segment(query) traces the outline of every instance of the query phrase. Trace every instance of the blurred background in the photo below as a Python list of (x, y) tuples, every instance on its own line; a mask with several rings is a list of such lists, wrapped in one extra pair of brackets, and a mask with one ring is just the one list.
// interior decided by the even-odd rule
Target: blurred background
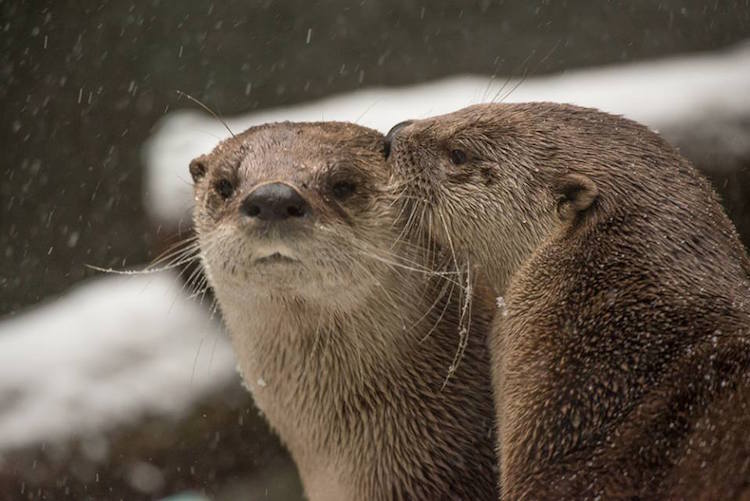
[(116, 499), (161, 498), (190, 492), (217, 499), (300, 499), (301, 492), (294, 467), (241, 386), (221, 324), (205, 302), (187, 296), (176, 273), (130, 276), (105, 275), (85, 265), (121, 269), (142, 267), (171, 244), (190, 235), (188, 164), (190, 156), (208, 151), (227, 132), (178, 90), (200, 99), (239, 129), (263, 120), (348, 119), (386, 131), (395, 122), (488, 100), (554, 99), (595, 106), (636, 118), (659, 130), (712, 179), (745, 242), (750, 242), (748, 203), (750, 153), (750, 1), (431, 1), (185, 1), (97, 2), (0, 0), (0, 413), (0, 499)]

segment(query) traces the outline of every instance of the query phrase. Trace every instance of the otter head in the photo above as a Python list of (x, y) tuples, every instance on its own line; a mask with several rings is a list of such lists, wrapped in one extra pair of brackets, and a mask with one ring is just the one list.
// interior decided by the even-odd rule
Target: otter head
[(498, 288), (502, 290), (513, 271), (554, 227), (556, 223), (572, 221), (592, 204), (597, 195), (596, 185), (584, 174), (571, 174), (570, 168), (576, 159), (568, 153), (575, 147), (567, 143), (566, 124), (560, 119), (558, 111), (569, 107), (546, 103), (492, 104), (472, 106), (447, 115), (399, 123), (386, 135), (386, 150), (393, 173), (392, 189), (396, 192), (407, 221), (420, 223), (436, 241), (469, 260), (483, 265)]
[(278, 123), (254, 127), (221, 143), (212, 152), (192, 160), (189, 168), (195, 184), (195, 225), (199, 239), (204, 267), (221, 303), (230, 298), (241, 300), (263, 299), (276, 301), (336, 304), (337, 309), (352, 308), (378, 282), (378, 267), (369, 263), (367, 273), (362, 273), (362, 254), (374, 254), (373, 248), (396, 240), (392, 202), (383, 189), (388, 181), (382, 135), (375, 131), (347, 123)]

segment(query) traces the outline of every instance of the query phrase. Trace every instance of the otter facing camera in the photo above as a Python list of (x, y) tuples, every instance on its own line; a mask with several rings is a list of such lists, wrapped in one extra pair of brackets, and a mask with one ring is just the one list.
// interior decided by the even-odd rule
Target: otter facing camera
[(565, 222), (573, 221), (578, 214), (583, 212), (590, 208), (598, 196), (599, 192), (598, 188), (594, 182), (587, 176), (579, 174), (568, 174), (560, 179), (553, 190), (557, 197), (557, 213), (560, 219)]
[(302, 196), (292, 187), (283, 183), (271, 183), (262, 185), (251, 192), (243, 201), (240, 207), (240, 211), (244, 216), (270, 222), (306, 217), (310, 212), (310, 206)]

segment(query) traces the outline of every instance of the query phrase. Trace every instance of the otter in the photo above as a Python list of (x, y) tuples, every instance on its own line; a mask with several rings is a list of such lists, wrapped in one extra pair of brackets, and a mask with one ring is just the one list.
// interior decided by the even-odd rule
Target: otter
[[(213, 151), (190, 162), (195, 198), (194, 223), (200, 244), (201, 260), (236, 350), (240, 372), (257, 405), (288, 448), (297, 465), (307, 495), (311, 500), (495, 499), (498, 473), (494, 448), (495, 425), (487, 337), (494, 311), (494, 299), (488, 289), (467, 291), (453, 271), (450, 256), (438, 247), (423, 245), (418, 234), (409, 235), (399, 223), (399, 209), (387, 188), (390, 174), (384, 156), (384, 136), (379, 132), (347, 123), (284, 123), (259, 125), (220, 143)], [(459, 343), (459, 327), (471, 325), (459, 367), (446, 379)]]
[(731, 499), (750, 496), (750, 299), (748, 256), (708, 181), (656, 133), (628, 119), (587, 108), (550, 103), (476, 105), (447, 115), (399, 124), (388, 134), (393, 187), (405, 212), (427, 212), (420, 221), (433, 238), (483, 269), (498, 296), (498, 309), (490, 341), (496, 397), (502, 495), (504, 499), (608, 499), (612, 498)]

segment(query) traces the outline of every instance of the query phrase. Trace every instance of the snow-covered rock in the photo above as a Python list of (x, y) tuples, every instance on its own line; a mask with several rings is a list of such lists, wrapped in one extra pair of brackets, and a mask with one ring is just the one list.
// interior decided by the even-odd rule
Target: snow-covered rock
[(28, 312), (0, 322), (0, 450), (46, 441), (68, 440), (71, 436), (102, 432), (139, 419), (144, 414), (176, 414), (188, 408), (197, 400), (236, 377), (235, 364), (230, 346), (217, 321), (209, 318), (206, 307), (185, 296), (182, 284), (174, 273), (164, 272), (150, 275), (110, 276), (91, 280), (71, 290), (63, 296)]
[[(272, 109), (226, 119), (230, 128), (236, 132), (265, 122), (334, 120), (351, 121), (383, 131), (402, 120), (446, 113), (478, 102), (499, 101), (511, 102), (540, 101), (564, 102), (593, 107), (627, 116), (657, 129), (677, 123), (698, 120), (707, 114), (729, 115), (750, 113), (750, 45), (746, 44), (721, 52), (688, 55), (667, 59), (570, 71), (562, 74), (528, 79), (524, 81), (484, 76), (460, 76), (429, 83), (400, 88), (372, 88), (299, 105)], [(217, 120), (199, 111), (180, 110), (165, 115), (144, 151), (146, 169), (144, 192), (146, 206), (156, 220), (171, 227), (190, 221), (191, 187), (187, 167), (191, 159), (212, 149), (229, 132)]]

